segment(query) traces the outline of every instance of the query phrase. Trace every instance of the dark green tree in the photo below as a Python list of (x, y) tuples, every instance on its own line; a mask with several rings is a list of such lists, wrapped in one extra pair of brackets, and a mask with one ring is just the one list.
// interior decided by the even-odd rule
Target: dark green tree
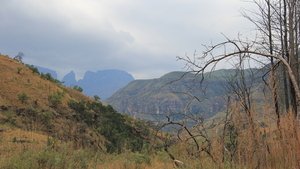
[(95, 102), (96, 101), (100, 101), (100, 97), (98, 95), (94, 95)]
[(27, 64), (25, 66), (29, 68), (31, 71), (32, 69), (32, 73), (35, 73), (40, 74), (39, 70), (35, 67), (33, 66), (35, 65), (31, 65)]
[(76, 85), (72, 88), (80, 92), (84, 91), (83, 90), (80, 86)]
[(46, 74), (41, 73), (41, 78), (45, 79), (57, 84), (61, 84), (65, 82), (63, 82), (53, 78), (51, 74), (50, 73), (46, 73)]

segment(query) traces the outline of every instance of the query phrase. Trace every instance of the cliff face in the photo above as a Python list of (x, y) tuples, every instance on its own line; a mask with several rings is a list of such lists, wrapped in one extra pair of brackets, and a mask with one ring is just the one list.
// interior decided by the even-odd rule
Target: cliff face
[(75, 74), (72, 70), (71, 72), (64, 76), (62, 80), (64, 82), (63, 85), (67, 87), (71, 87), (77, 84), (77, 81), (75, 77)]
[[(143, 80), (137, 80), (133, 81), (103, 102), (106, 104), (111, 104), (118, 112), (129, 114), (137, 118), (149, 119), (158, 118), (165, 118), (164, 115), (183, 114), (187, 112), (192, 114), (199, 114), (204, 118), (209, 118), (222, 111), (224, 111), (227, 103), (225, 95), (234, 90), (230, 81), (236, 76), (236, 70), (226, 70), (218, 70), (210, 73), (204, 74), (205, 80), (202, 82), (202, 75), (186, 74), (182, 79), (183, 72), (171, 72), (157, 79)], [(245, 70), (246, 83), (252, 84), (251, 94), (253, 99), (262, 100), (260, 96), (262, 92), (262, 85), (261, 80), (253, 80), (261, 76), (264, 72), (253, 69), (250, 71)], [(235, 85), (240, 82), (233, 81)], [(252, 75), (248, 72), (256, 72)]]
[[(157, 79), (147, 80), (137, 80), (133, 81), (103, 102), (112, 105), (118, 112), (129, 114), (137, 118), (144, 118), (148, 119), (155, 118), (160, 118), (159, 115), (168, 115), (190, 111), (194, 113), (200, 113), (207, 118), (212, 116), (221, 111), (224, 107), (225, 102), (221, 99), (219, 89), (221, 88), (221, 84), (212, 82), (206, 84), (205, 93), (203, 86), (199, 86), (199, 80), (192, 75), (188, 75), (179, 81), (173, 81), (180, 78), (181, 74), (178, 72), (173, 72)], [(196, 99), (189, 96), (193, 95), (200, 99), (208, 98), (200, 102)], [(209, 92), (209, 96), (205, 95)], [(189, 89), (193, 88), (193, 90)]]

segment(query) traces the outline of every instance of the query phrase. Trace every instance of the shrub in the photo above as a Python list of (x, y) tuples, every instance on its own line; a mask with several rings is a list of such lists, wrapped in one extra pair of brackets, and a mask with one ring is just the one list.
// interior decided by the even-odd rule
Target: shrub
[(34, 99), (34, 104), (37, 105), (38, 103), (38, 99), (36, 99), (35, 101)]
[(35, 65), (31, 65), (27, 64), (25, 66), (29, 68), (31, 71), (32, 69), (32, 73), (35, 73), (40, 74), (39, 70), (35, 67), (33, 66)]
[(26, 93), (22, 92), (24, 93), (21, 93), (18, 97), (18, 98), (23, 104), (26, 100), (30, 99), (29, 98)]
[(21, 67), (18, 67), (17, 73), (20, 74), (20, 73), (22, 69)]
[(47, 111), (42, 113), (42, 114), (43, 119), (42, 117), (43, 122), (47, 125), (50, 125), (51, 120), (52, 116), (52, 114), (49, 110)]
[(14, 144), (17, 140), (16, 136), (15, 138), (14, 136), (12, 142), (14, 142)]
[(45, 79), (57, 84), (62, 84), (63, 82), (53, 78), (51, 74), (50, 73), (46, 73), (46, 74), (41, 73), (41, 78)]
[(76, 85), (72, 88), (80, 92), (82, 92), (84, 90), (79, 86)]
[(55, 108), (56, 107), (60, 104), (62, 103), (62, 99), (63, 93), (59, 92), (55, 93), (57, 94), (48, 95), (48, 99), (52, 104)]
[(63, 93), (69, 93), (69, 89), (68, 91), (64, 86), (58, 85), (59, 88), (63, 90)]

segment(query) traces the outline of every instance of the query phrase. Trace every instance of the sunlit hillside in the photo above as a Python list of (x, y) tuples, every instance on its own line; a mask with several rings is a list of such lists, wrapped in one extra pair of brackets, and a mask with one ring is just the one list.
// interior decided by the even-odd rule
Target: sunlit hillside
[[(31, 65), (23, 64), (18, 60), (7, 57), (9, 56), (0, 55), (0, 153), (0, 168), (101, 168), (115, 163), (113, 162), (120, 159), (119, 166), (125, 165), (130, 166), (142, 165), (149, 166), (149, 157), (141, 152), (148, 153), (155, 147), (159, 147), (162, 142), (151, 136), (155, 131), (152, 124), (124, 115), (118, 113), (110, 106), (104, 106), (102, 103), (91, 98), (74, 89), (62, 86), (60, 81), (54, 79), (48, 74), (41, 74)], [(126, 163), (125, 156), (136, 158), (136, 162)], [(112, 155), (115, 153), (120, 155)]]

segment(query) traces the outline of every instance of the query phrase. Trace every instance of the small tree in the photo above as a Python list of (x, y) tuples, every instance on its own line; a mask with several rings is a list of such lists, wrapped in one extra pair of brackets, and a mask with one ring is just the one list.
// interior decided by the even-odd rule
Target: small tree
[(24, 93), (21, 93), (18, 97), (18, 98), (23, 104), (26, 100), (30, 99), (29, 98), (26, 93), (22, 92)]
[(57, 84), (61, 84), (65, 82), (63, 82), (53, 78), (51, 74), (50, 73), (46, 73), (46, 74), (41, 73), (41, 78), (45, 79)]
[(80, 92), (84, 91), (83, 90), (80, 86), (76, 85), (72, 88)]
[(22, 61), (24, 56), (25, 56), (23, 52), (19, 52), (18, 55), (16, 55), (13, 59), (17, 60), (21, 63), (23, 63), (23, 61)]
[(100, 101), (101, 98), (97, 95), (92, 96), (94, 97), (95, 101)]
[(29, 68), (31, 71), (32, 69), (32, 73), (35, 73), (40, 74), (39, 70), (37, 70), (39, 69), (33, 66), (35, 65), (31, 65), (27, 64), (25, 66)]

